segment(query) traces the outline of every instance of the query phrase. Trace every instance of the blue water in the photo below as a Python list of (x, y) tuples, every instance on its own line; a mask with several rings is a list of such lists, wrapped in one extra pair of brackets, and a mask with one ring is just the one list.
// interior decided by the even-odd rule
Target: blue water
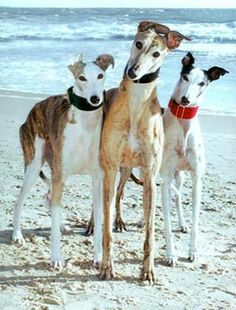
[(56, 94), (64, 92), (74, 81), (67, 67), (77, 53), (83, 52), (85, 60), (94, 60), (98, 54), (109, 53), (114, 56), (116, 63), (115, 69), (107, 72), (106, 88), (117, 86), (121, 79), (124, 68), (129, 56), (131, 44), (139, 22), (148, 19), (165, 24), (171, 28), (191, 37), (192, 41), (183, 43), (180, 48), (168, 55), (162, 66), (158, 89), (161, 105), (166, 105), (178, 78), (181, 67), (180, 61), (187, 51), (191, 51), (196, 59), (196, 65), (206, 69), (216, 65), (226, 69), (231, 72), (212, 84), (208, 90), (203, 103), (203, 110), (209, 110), (213, 112), (236, 113), (235, 91), (236, 79), (236, 9), (230, 9), (125, 9), (43, 9), (21, 8), (0, 8), (0, 64), (1, 68), (0, 83), (0, 89), (5, 89)]

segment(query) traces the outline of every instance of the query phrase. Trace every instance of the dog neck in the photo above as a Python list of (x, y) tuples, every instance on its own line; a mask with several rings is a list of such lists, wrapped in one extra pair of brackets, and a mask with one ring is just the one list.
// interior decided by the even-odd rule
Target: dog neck
[(148, 99), (151, 97), (157, 83), (157, 79), (153, 80), (152, 82), (146, 83), (135, 83), (126, 77), (124, 80), (124, 84), (128, 91), (130, 95), (130, 99), (129, 101), (132, 107), (133, 105), (134, 109), (145, 109), (149, 103), (150, 103)]
[[(178, 109), (178, 104), (176, 103), (172, 106), (170, 103), (173, 100), (170, 100), (168, 108), (164, 114), (164, 127), (167, 128), (172, 125), (175, 124), (175, 126), (181, 130), (184, 138), (185, 144), (188, 138), (188, 136), (192, 129), (193, 128), (197, 125), (198, 121), (197, 113), (198, 109), (198, 107), (190, 107), (193, 109), (195, 108), (195, 110), (191, 110), (189, 112), (185, 112), (188, 114), (184, 114), (184, 111), (180, 110), (176, 110)], [(182, 117), (185, 115), (187, 117)]]
[(160, 108), (157, 102), (156, 87), (157, 79), (149, 83), (141, 84), (135, 83), (126, 76), (121, 83), (121, 88), (125, 91), (127, 100), (122, 101), (124, 105), (128, 106), (129, 113), (128, 113), (131, 126), (135, 130), (145, 110), (151, 109), (151, 105), (154, 109), (160, 109)]

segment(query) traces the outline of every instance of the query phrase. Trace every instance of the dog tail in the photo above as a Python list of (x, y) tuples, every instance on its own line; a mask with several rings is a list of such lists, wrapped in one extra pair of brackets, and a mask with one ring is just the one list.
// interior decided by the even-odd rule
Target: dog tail
[(39, 174), (40, 178), (47, 184), (49, 188), (51, 187), (51, 183), (49, 177), (48, 179), (42, 170), (41, 170)]
[(133, 181), (137, 184), (143, 186), (144, 183), (143, 180), (138, 179), (133, 173), (131, 173), (130, 177), (132, 180)]
[[(131, 173), (130, 177), (132, 180), (133, 181), (137, 184), (143, 186), (144, 185), (144, 181), (139, 179), (132, 173)], [(160, 186), (160, 183), (156, 183), (156, 186)]]

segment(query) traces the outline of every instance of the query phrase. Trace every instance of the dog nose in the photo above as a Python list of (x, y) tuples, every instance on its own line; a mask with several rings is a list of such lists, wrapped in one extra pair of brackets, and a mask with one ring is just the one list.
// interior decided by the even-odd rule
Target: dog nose
[(90, 100), (93, 104), (95, 104), (99, 103), (100, 99), (98, 96), (92, 96), (91, 95)]
[(134, 79), (138, 76), (134, 73), (134, 72), (132, 68), (131, 68), (128, 70), (128, 74), (129, 78)]
[(188, 104), (189, 102), (189, 101), (184, 95), (181, 99), (181, 102), (184, 104)]

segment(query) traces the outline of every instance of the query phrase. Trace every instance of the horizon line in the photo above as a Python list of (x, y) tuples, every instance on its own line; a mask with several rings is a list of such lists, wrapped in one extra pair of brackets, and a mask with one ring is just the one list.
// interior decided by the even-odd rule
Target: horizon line
[(156, 9), (160, 10), (165, 9), (226, 9), (224, 10), (231, 9), (236, 9), (236, 5), (235, 7), (226, 7), (228, 8), (222, 7), (138, 7), (140, 6), (134, 7), (133, 6), (127, 7), (104, 7), (97, 7), (93, 6), (87, 7), (84, 6), (80, 7), (67, 6), (63, 7), (49, 6), (12, 6), (0, 5), (0, 7), (5, 8), (30, 8), (34, 9), (41, 8), (46, 8), (65, 9), (133, 9), (137, 8), (138, 9)]

